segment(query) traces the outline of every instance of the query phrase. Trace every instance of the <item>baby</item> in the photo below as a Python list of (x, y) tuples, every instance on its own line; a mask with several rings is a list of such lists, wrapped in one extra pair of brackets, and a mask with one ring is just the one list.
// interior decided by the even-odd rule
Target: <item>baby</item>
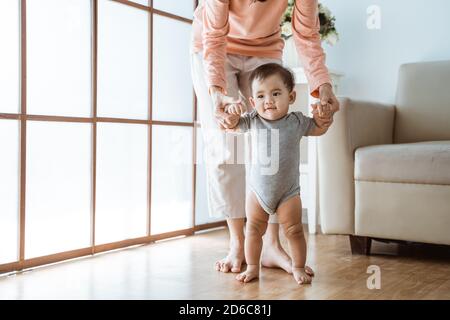
[[(249, 100), (254, 110), (240, 117), (242, 106), (235, 104), (227, 106), (228, 113), (234, 115), (229, 119), (230, 125), (228, 131), (243, 133), (249, 131), (252, 139), (252, 156), (249, 181), (250, 189), (246, 201), (246, 214), (247, 218), (245, 248), (245, 254), (247, 265), (247, 269), (235, 278), (246, 283), (259, 276), (260, 258), (262, 247), (262, 237), (265, 233), (270, 215), (278, 213), (278, 220), (284, 231), (290, 249), (293, 276), (298, 284), (304, 284), (311, 283), (312, 270), (305, 268), (307, 246), (303, 232), (301, 217), (302, 206), (300, 197), (299, 174), (299, 166), (300, 156), (299, 143), (302, 136), (319, 136), (325, 133), (332, 122), (332, 113), (325, 107), (323, 115), (319, 116), (318, 105), (312, 105), (313, 111), (313, 118), (305, 116), (300, 112), (288, 113), (289, 105), (295, 103), (294, 78), (290, 71), (278, 64), (270, 63), (261, 66), (254, 70), (249, 79), (252, 91), (252, 95)], [(270, 169), (259, 161), (260, 152), (264, 158), (269, 152), (276, 164), (271, 163)]]

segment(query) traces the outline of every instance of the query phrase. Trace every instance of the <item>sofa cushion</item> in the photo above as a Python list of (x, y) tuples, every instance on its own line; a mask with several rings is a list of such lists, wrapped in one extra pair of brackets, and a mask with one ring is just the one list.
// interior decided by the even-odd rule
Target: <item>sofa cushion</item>
[(387, 239), (391, 239), (439, 244), (450, 245), (450, 185), (419, 184), (355, 181), (355, 235)]
[(368, 181), (406, 183), (431, 184), (450, 185), (450, 141), (433, 141), (429, 142), (425, 142), (401, 144), (381, 145), (358, 148), (355, 155), (355, 180)]
[(400, 67), (398, 80), (396, 102), (395, 129), (394, 139), (395, 143), (404, 143), (446, 140), (450, 140), (450, 92), (449, 88), (450, 78), (450, 60), (445, 61), (425, 62), (405, 64)]

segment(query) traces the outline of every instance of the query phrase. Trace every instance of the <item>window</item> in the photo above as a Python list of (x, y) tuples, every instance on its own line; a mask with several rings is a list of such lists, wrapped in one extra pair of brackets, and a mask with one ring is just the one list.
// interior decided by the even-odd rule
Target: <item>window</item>
[(91, 109), (91, 13), (89, 0), (40, 0), (38, 1), (27, 1), (27, 26), (26, 30), (27, 34), (27, 114), (91, 117)]
[(195, 218), (202, 223), (213, 222), (206, 215), (205, 176), (200, 163), (196, 171), (194, 132), (194, 98), (190, 72), (189, 44), (194, 0), (175, 1), (55, 0), (9, 0), (0, 2), (0, 39), (3, 43), (0, 79), (0, 192), (0, 273), (58, 261), (136, 244), (148, 243), (166, 237), (191, 234), (196, 230), (218, 224), (198, 226)]
[(27, 126), (27, 166), (26, 197), (25, 258), (31, 258), (90, 246), (90, 215), (91, 193), (91, 125), (87, 123), (28, 121)]
[(153, 126), (152, 179), (152, 215), (151, 228), (152, 234), (157, 234), (165, 232), (188, 228), (192, 227), (192, 209), (193, 203), (192, 199), (193, 195), (192, 184), (193, 179), (192, 160), (192, 142), (193, 128), (189, 127), (165, 126)]
[(194, 6), (193, 1), (189, 0), (153, 0), (153, 5), (155, 9), (167, 12), (176, 15), (189, 19), (192, 19)]
[(97, 173), (96, 218), (96, 244), (100, 244), (127, 239), (146, 236), (147, 232), (147, 210), (148, 144), (148, 126), (139, 124), (117, 123), (99, 123), (97, 137)]
[(19, 113), (19, 94), (20, 84), (19, 80), (20, 60), (20, 56), (19, 52), (20, 48), (19, 39), (20, 39), (19, 8), (19, 1), (10, 0), (8, 1), (0, 1), (0, 40), (2, 44), (0, 64), (0, 112), (9, 113)]
[(0, 158), (0, 263), (4, 263), (16, 261), (18, 257), (18, 246), (19, 216), (19, 122), (16, 120), (0, 120), (0, 148), (2, 156)]
[(98, 100), (98, 109), (97, 116), (102, 117), (108, 117), (142, 119), (148, 119), (149, 73), (149, 42), (148, 35), (149, 15), (146, 11), (109, 0), (99, 0), (98, 5)]
[(153, 47), (153, 120), (159, 120), (176, 121), (193, 122), (193, 88), (190, 71), (190, 64), (189, 47), (191, 27), (189, 24), (161, 16), (155, 15), (153, 23), (154, 28)]

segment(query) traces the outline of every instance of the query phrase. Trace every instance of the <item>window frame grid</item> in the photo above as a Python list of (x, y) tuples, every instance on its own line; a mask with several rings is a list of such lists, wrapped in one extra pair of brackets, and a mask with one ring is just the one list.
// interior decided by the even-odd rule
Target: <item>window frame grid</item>
[[(155, 14), (186, 23), (192, 24), (192, 20), (167, 12), (159, 10), (153, 8), (153, 0), (148, 0), (147, 6), (125, 0), (108, 0), (147, 11), (149, 16), (148, 25), (149, 49), (148, 120), (121, 118), (97, 117), (97, 91), (98, 27), (98, 0), (90, 0), (91, 6), (91, 52), (92, 56), (91, 73), (91, 101), (92, 117), (77, 117), (27, 114), (27, 85), (26, 81), (27, 71), (26, 4), (27, 0), (20, 0), (20, 113), (0, 113), (0, 119), (18, 120), (20, 126), (19, 189), (19, 247), (17, 261), (8, 263), (0, 264), (0, 274), (11, 272), (80, 257), (140, 244), (146, 244), (173, 237), (193, 235), (197, 231), (226, 226), (226, 220), (206, 224), (196, 225), (195, 213), (196, 209), (196, 158), (197, 138), (199, 126), (197, 122), (197, 99), (193, 88), (192, 110), (193, 122), (163, 121), (157, 121), (152, 119), (153, 74), (153, 15)], [(91, 246), (29, 259), (25, 259), (25, 244), (26, 196), (25, 192), (26, 180), (26, 137), (28, 121), (49, 121), (87, 123), (92, 123), (91, 176), (92, 187), (91, 196)], [(97, 140), (97, 126), (99, 122), (116, 123), (146, 124), (148, 128), (147, 213), (147, 236), (123, 240), (99, 245), (95, 245), (96, 183)], [(151, 202), (152, 192), (151, 188), (152, 170), (152, 125), (173, 126), (183, 126), (192, 127), (192, 213), (192, 227), (159, 234), (151, 234)], [(198, 0), (193, 0), (193, 8), (197, 8)]]

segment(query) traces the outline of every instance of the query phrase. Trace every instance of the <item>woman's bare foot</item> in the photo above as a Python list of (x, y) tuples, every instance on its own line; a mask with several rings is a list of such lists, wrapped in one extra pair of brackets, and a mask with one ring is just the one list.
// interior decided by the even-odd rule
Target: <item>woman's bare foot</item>
[(215, 263), (215, 270), (226, 273), (230, 272), (236, 273), (241, 271), (241, 267), (245, 260), (244, 251), (244, 242), (239, 240), (230, 241), (230, 249), (228, 255), (224, 258), (220, 260)]
[[(262, 252), (261, 265), (268, 268), (280, 268), (291, 274), (292, 274), (292, 264), (291, 260), (289, 256), (280, 244), (270, 243), (272, 244), (264, 244)], [(314, 272), (309, 266), (305, 266), (305, 271), (309, 276), (314, 277)]]
[(314, 277), (315, 275), (314, 271), (308, 266), (305, 266), (305, 270), (306, 274), (310, 276), (310, 277)]
[(259, 277), (259, 265), (247, 265), (247, 267), (246, 271), (243, 272), (236, 276), (236, 280), (246, 283), (251, 281)]
[(292, 273), (292, 263), (290, 258), (286, 252), (281, 246), (280, 244), (272, 243), (268, 244), (264, 243), (261, 258), (261, 265), (268, 268), (280, 268), (284, 270), (289, 273)]
[[(291, 274), (292, 272), (292, 264), (291, 259), (282, 246), (279, 239), (279, 225), (276, 223), (269, 223), (266, 233), (264, 237), (262, 253), (261, 258), (261, 264), (263, 267), (274, 268), (280, 268)], [(314, 272), (309, 267), (305, 267), (306, 272), (311, 276), (314, 276)]]
[(292, 271), (293, 275), (297, 283), (301, 285), (302, 284), (310, 284), (312, 281), (312, 279), (310, 275), (306, 272), (305, 268), (294, 268), (293, 266)]

